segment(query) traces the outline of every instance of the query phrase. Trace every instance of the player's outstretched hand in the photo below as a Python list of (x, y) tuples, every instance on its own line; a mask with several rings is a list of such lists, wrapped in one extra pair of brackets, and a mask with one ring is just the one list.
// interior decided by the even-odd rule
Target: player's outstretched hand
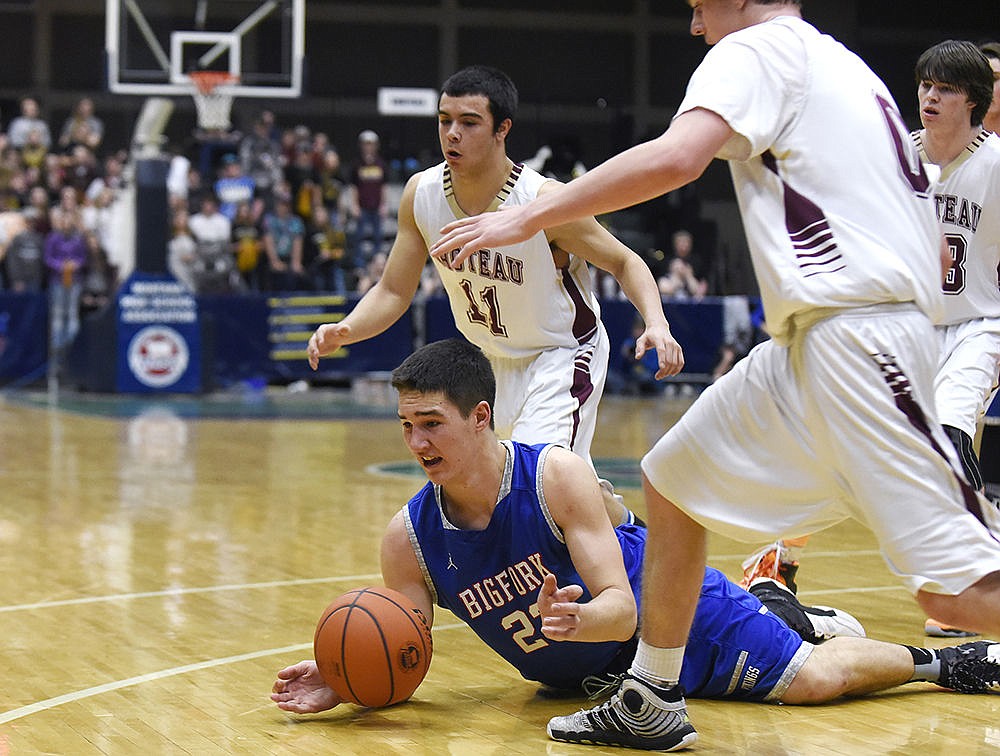
[[(442, 236), (429, 250), (430, 255), (447, 263), (453, 268), (458, 268), (464, 260), (477, 251), (522, 242), (534, 235), (539, 230), (528, 227), (525, 216), (525, 206), (501, 206), (501, 212), (492, 212), (455, 221), (442, 228)], [(457, 254), (452, 259), (451, 254), (457, 250)]]
[(307, 350), (307, 354), (310, 367), (314, 370), (318, 369), (319, 359), (333, 353), (346, 343), (351, 329), (348, 325), (341, 323), (331, 323), (319, 326), (309, 339)]
[(655, 349), (658, 361), (658, 369), (655, 375), (657, 380), (680, 373), (684, 365), (684, 357), (682, 349), (669, 330), (661, 326), (646, 327), (646, 329), (636, 341), (635, 359), (639, 360), (648, 349)]
[(580, 626), (580, 604), (575, 602), (583, 595), (583, 587), (574, 584), (559, 588), (555, 576), (549, 573), (544, 578), (538, 597), (538, 606), (542, 622), (542, 634), (553, 640), (570, 640), (575, 637)]
[(280, 709), (295, 713), (316, 713), (330, 709), (343, 702), (338, 695), (326, 684), (319, 672), (316, 663), (311, 660), (305, 660), (279, 671), (270, 696)]

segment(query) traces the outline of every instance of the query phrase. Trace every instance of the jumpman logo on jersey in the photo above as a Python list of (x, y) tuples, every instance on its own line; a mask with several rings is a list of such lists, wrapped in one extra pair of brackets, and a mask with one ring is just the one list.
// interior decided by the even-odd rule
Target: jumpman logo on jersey
[(449, 554), (449, 559), (448, 564), (446, 569), (450, 570), (453, 569), (457, 571), (458, 571), (458, 567), (457, 566), (454, 562), (450, 553)]

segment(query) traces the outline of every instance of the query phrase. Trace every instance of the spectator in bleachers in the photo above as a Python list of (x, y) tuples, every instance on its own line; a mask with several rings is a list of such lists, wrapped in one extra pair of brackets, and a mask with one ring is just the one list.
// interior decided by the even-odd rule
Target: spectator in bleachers
[(99, 243), (103, 250), (107, 251), (113, 248), (115, 244), (115, 225), (116, 219), (115, 212), (112, 206), (115, 199), (115, 193), (109, 186), (105, 186), (93, 199), (89, 194), (84, 196), (84, 201), (81, 207), (81, 217), (83, 228), (86, 232), (96, 234)]
[(212, 192), (204, 192), (201, 197), (199, 211), (189, 217), (188, 222), (191, 234), (196, 243), (229, 243), (231, 236), (231, 221), (220, 212), (218, 200)]
[(60, 189), (58, 196), (58, 201), (50, 208), (50, 221), (54, 228), (56, 221), (55, 215), (65, 215), (70, 218), (74, 226), (78, 228), (82, 231), (82, 226), (81, 209), (76, 191), (72, 186), (65, 186)]
[(27, 205), (29, 198), (30, 190), (27, 171), (20, 171), (11, 176), (6, 189), (1, 205), (5, 210), (20, 211)]
[(320, 204), (313, 209), (312, 217), (307, 225), (307, 233), (305, 239), (305, 264), (313, 288), (320, 291), (328, 291), (338, 295), (345, 295), (348, 290), (348, 279), (353, 273), (353, 267), (348, 256), (346, 234), (335, 225), (324, 205)]
[(384, 222), (388, 212), (387, 178), (386, 165), (380, 154), (380, 139), (373, 130), (363, 130), (358, 137), (359, 160), (352, 168), (349, 179), (350, 193), (350, 214), (355, 224), (351, 240), (352, 254), (356, 266), (363, 267), (373, 254), (382, 250)]
[(104, 125), (102, 120), (95, 115), (93, 101), (88, 97), (84, 97), (77, 102), (72, 112), (63, 123), (58, 141), (58, 148), (67, 154), (71, 153), (75, 145), (82, 145), (93, 151), (97, 151), (101, 145), (104, 133)]
[(313, 172), (316, 173), (320, 171), (324, 162), (326, 153), (331, 147), (330, 139), (328, 134), (324, 132), (316, 132), (312, 135), (311, 146), (311, 153), (313, 165)]
[(191, 192), (191, 179), (192, 163), (189, 157), (176, 145), (170, 145), (167, 151), (169, 155), (169, 163), (166, 181), (167, 185), (169, 206), (172, 212), (181, 207), (188, 210), (189, 196)]
[(172, 276), (187, 289), (192, 292), (196, 291), (196, 277), (197, 245), (189, 225), (189, 214), (186, 207), (181, 206), (174, 209), (171, 218), (171, 235), (167, 245), (167, 267)]
[(43, 269), (44, 237), (29, 227), (17, 234), (8, 245), (4, 257), (4, 267), (6, 287), (15, 292), (40, 292), (43, 285)]
[(20, 213), (8, 212), (0, 215), (0, 257), (4, 264), (4, 278), (6, 287), (15, 292), (36, 292), (41, 290), (43, 285), (43, 267), (44, 237), (32, 228)]
[(243, 281), (244, 287), (252, 291), (260, 290), (260, 271), (263, 246), (263, 233), (259, 219), (251, 208), (250, 202), (239, 203), (232, 225), (232, 244), (235, 257), (236, 267)]
[(8, 127), (7, 133), (10, 145), (19, 150), (27, 143), (32, 130), (39, 130), (38, 139), (48, 150), (52, 145), (51, 133), (47, 122), (40, 117), (38, 101), (31, 97), (23, 97), (20, 102), (20, 114), (11, 121)]
[(50, 153), (47, 157), (44, 170), (43, 177), (45, 187), (49, 196), (50, 202), (58, 202), (62, 190), (65, 185), (65, 170), (59, 155)]
[(83, 276), (80, 301), (81, 315), (96, 311), (107, 305), (116, 286), (116, 274), (101, 243), (97, 234), (92, 232), (86, 232), (85, 237), (88, 254)]
[(18, 149), (21, 165), (26, 168), (42, 169), (49, 154), (49, 147), (41, 130), (34, 126), (29, 130), (23, 143)]
[(102, 173), (96, 156), (90, 148), (81, 144), (74, 145), (70, 152), (62, 158), (64, 169), (64, 179), (66, 184), (74, 188), (79, 198), (83, 197), (90, 186)]
[(44, 261), (48, 274), (48, 285), (50, 308), (50, 343), (53, 350), (60, 352), (70, 344), (79, 330), (80, 297), (82, 288), (83, 271), (88, 255), (85, 237), (80, 226), (78, 213), (56, 208), (52, 214), (52, 230), (45, 238)]
[(264, 235), (263, 239), (267, 265), (267, 288), (272, 291), (292, 291), (302, 288), (304, 284), (303, 250), (305, 229), (302, 219), (292, 212), (291, 200), (286, 193), (282, 192), (276, 197), (274, 211), (266, 215), (263, 224)]
[(253, 206), (255, 199), (255, 183), (252, 177), (244, 174), (239, 156), (234, 153), (227, 153), (222, 158), (221, 174), (214, 184), (214, 191), (220, 202), (219, 211), (233, 222), (238, 206), (243, 203)]
[(341, 163), (339, 154), (336, 149), (329, 147), (325, 153), (316, 177), (316, 188), (317, 196), (315, 204), (323, 204), (337, 228), (344, 228), (343, 209), (343, 202), (345, 198), (345, 183), (341, 171)]
[(707, 282), (696, 275), (691, 255), (693, 247), (693, 237), (691, 233), (682, 229), (674, 232), (671, 236), (673, 255), (667, 264), (667, 275), (659, 277), (658, 284), (662, 296), (670, 300), (689, 301), (700, 301), (707, 294)]
[(298, 146), (301, 142), (308, 142), (311, 136), (307, 127), (301, 125), (293, 127), (288, 127), (281, 130), (279, 144), (280, 164), (282, 175), (286, 167), (294, 161), (295, 153)]
[(190, 216), (188, 224), (196, 245), (196, 258), (194, 262), (195, 290), (201, 293), (231, 291), (236, 283), (235, 266), (231, 243), (232, 223), (219, 209), (218, 200), (212, 192), (206, 192), (202, 197), (200, 211)]
[(317, 183), (313, 160), (313, 156), (310, 143), (304, 141), (299, 143), (294, 153), (292, 163), (286, 166), (284, 173), (285, 180), (288, 184), (293, 202), (292, 207), (294, 213), (307, 222), (311, 219), (312, 211), (316, 197)]
[(23, 170), (18, 151), (12, 147), (9, 146), (0, 151), (0, 193), (5, 193), (8, 189), (14, 177)]
[(268, 199), (271, 195), (275, 184), (280, 180), (282, 171), (281, 154), (278, 143), (272, 136), (273, 116), (268, 117), (269, 111), (264, 111), (255, 121), (251, 131), (241, 141), (238, 149), (243, 174), (250, 177), (254, 182), (258, 197)]
[(85, 193), (86, 197), (93, 201), (105, 189), (110, 189), (112, 193), (112, 201), (125, 186), (124, 169), (124, 161), (121, 155), (114, 153), (105, 157), (102, 163), (101, 171), (86, 188)]
[(30, 188), (28, 203), (22, 210), (22, 215), (29, 226), (44, 237), (51, 230), (50, 211), (50, 199), (45, 187), (40, 185), (35, 185)]

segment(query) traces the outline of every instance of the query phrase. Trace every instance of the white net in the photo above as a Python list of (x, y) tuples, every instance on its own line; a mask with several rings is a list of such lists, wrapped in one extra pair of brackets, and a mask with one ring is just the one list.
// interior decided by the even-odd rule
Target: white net
[(190, 74), (195, 86), (192, 96), (196, 106), (198, 127), (207, 130), (228, 130), (231, 126), (230, 114), (234, 94), (219, 90), (220, 86), (236, 83), (239, 79), (234, 76), (217, 72), (199, 72)]

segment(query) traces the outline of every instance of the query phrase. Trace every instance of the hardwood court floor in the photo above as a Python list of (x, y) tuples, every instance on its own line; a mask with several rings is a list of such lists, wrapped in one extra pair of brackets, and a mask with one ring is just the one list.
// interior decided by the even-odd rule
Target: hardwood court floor
[[(383, 526), (423, 481), (413, 476), (391, 407), (358, 411), (315, 391), (281, 403), (258, 397), (229, 402), (58, 398), (0, 395), (0, 671), (0, 756), (8, 754), (476, 754), (592, 754), (622, 751), (551, 743), (543, 730), (549, 717), (583, 706), (584, 700), (545, 701), (448, 613), (439, 610), (434, 630), (435, 656), (428, 676), (411, 702), (381, 711), (344, 705), (322, 716), (292, 716), (278, 710), (267, 697), (277, 668), (310, 656), (313, 625), (328, 601), (349, 588), (378, 583), (378, 545)], [(1000, 752), (1000, 696), (963, 696), (920, 683), (861, 700), (810, 708), (691, 700), (688, 707), (701, 736), (698, 754), (983, 754)], [(807, 602), (835, 604), (861, 617), (873, 637), (942, 646), (922, 635), (922, 616), (882, 563), (868, 534), (849, 522), (814, 537), (801, 573), (801, 595)], [(627, 487), (638, 458), (686, 405), (676, 402), (606, 397), (594, 451), (600, 465), (612, 466), (629, 503), (642, 510), (638, 489)], [(750, 546), (712, 538), (711, 561), (732, 576)]]

